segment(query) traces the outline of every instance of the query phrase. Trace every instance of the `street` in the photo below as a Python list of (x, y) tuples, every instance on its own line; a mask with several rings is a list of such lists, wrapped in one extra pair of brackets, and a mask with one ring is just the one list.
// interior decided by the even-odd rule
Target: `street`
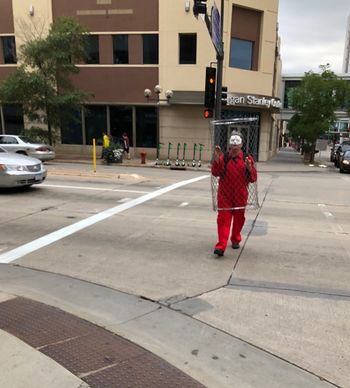
[[(176, 171), (159, 168), (126, 167), (122, 165), (98, 166), (96, 174), (91, 171), (91, 166), (75, 163), (47, 163), (48, 177), (44, 183), (25, 190), (0, 191), (0, 254), (0, 291), (7, 294), (19, 295), (58, 307), (104, 327), (137, 343), (171, 363), (208, 387), (308, 387), (333, 386), (350, 387), (350, 237), (350, 175), (341, 174), (328, 163), (326, 168), (304, 165), (296, 151), (287, 148), (271, 161), (258, 164), (259, 210), (247, 211), (242, 248), (235, 251), (228, 247), (223, 258), (216, 258), (213, 254), (216, 237), (216, 215), (212, 210), (209, 169)], [(128, 314), (120, 307), (129, 304)], [(140, 298), (127, 302), (122, 298)]]

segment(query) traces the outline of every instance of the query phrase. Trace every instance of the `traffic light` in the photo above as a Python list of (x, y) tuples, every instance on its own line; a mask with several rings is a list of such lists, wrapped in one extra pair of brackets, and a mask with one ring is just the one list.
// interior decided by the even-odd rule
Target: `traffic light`
[(212, 67), (206, 67), (205, 86), (205, 87), (204, 108), (214, 108), (215, 104), (215, 100), (216, 80), (216, 68)]
[(206, 14), (207, 10), (207, 3), (206, 5), (207, 0), (194, 0), (193, 9), (193, 13), (195, 17), (198, 17), (198, 14)]
[(222, 87), (221, 100), (221, 104), (225, 106), (227, 105), (227, 87), (223, 86)]
[(209, 108), (205, 108), (203, 114), (204, 118), (212, 118), (213, 116), (213, 110)]

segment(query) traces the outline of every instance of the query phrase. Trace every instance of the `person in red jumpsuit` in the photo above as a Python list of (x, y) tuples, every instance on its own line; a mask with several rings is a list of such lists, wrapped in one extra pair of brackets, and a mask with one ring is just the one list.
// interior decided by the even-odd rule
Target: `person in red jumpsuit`
[[(215, 146), (214, 159), (211, 167), (211, 171), (214, 176), (219, 177), (219, 181), (217, 197), (217, 202), (218, 212), (217, 219), (218, 241), (215, 247), (214, 254), (223, 257), (231, 231), (231, 241), (233, 249), (239, 249), (241, 240), (241, 231), (244, 225), (245, 219), (245, 208), (247, 204), (248, 196), (248, 183), (257, 181), (257, 172), (254, 163), (254, 159), (250, 156), (244, 157), (242, 150), (242, 138), (239, 133), (233, 133), (230, 138), (229, 151), (225, 157), (219, 146)], [(230, 228), (233, 220), (232, 232)]]

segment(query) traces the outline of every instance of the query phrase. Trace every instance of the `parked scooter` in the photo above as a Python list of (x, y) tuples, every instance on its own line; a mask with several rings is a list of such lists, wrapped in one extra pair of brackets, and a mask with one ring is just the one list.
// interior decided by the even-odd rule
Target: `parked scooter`
[(200, 167), (201, 167), (202, 164), (201, 163), (202, 151), (204, 146), (203, 144), (199, 144), (199, 158), (197, 166)]
[(181, 165), (182, 165), (184, 168), (186, 164), (185, 159), (185, 154), (187, 146), (187, 143), (184, 143), (183, 150), (183, 157)]
[(172, 143), (169, 142), (168, 145), (168, 155), (166, 163), (166, 166), (171, 166), (170, 157), (170, 151), (172, 147)]
[(196, 153), (197, 145), (195, 142), (193, 152), (193, 156), (192, 167), (196, 167), (195, 155)]
[(164, 146), (164, 143), (159, 143), (157, 148), (157, 152), (155, 165), (158, 166), (156, 165), (161, 165), (161, 162), (159, 161), (160, 149), (163, 144)]
[(176, 155), (175, 166), (179, 166), (180, 165), (179, 160), (179, 155), (180, 143), (178, 143), (177, 146), (177, 151)]

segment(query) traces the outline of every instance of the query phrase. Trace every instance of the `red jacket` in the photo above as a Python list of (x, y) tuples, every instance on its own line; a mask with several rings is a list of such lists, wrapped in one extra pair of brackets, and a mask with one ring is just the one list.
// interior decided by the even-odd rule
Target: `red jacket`
[(243, 153), (242, 150), (238, 156), (233, 159), (230, 153), (228, 154), (228, 158), (226, 169), (226, 173), (224, 172), (225, 166), (224, 155), (222, 154), (218, 160), (214, 160), (211, 169), (212, 175), (219, 177), (219, 181), (217, 201), (218, 209), (230, 209), (238, 207), (244, 207), (247, 205), (248, 195), (248, 183), (257, 181), (257, 172), (254, 164), (254, 160), (250, 155), (248, 157), (252, 164), (252, 171), (249, 172), (245, 164)]

